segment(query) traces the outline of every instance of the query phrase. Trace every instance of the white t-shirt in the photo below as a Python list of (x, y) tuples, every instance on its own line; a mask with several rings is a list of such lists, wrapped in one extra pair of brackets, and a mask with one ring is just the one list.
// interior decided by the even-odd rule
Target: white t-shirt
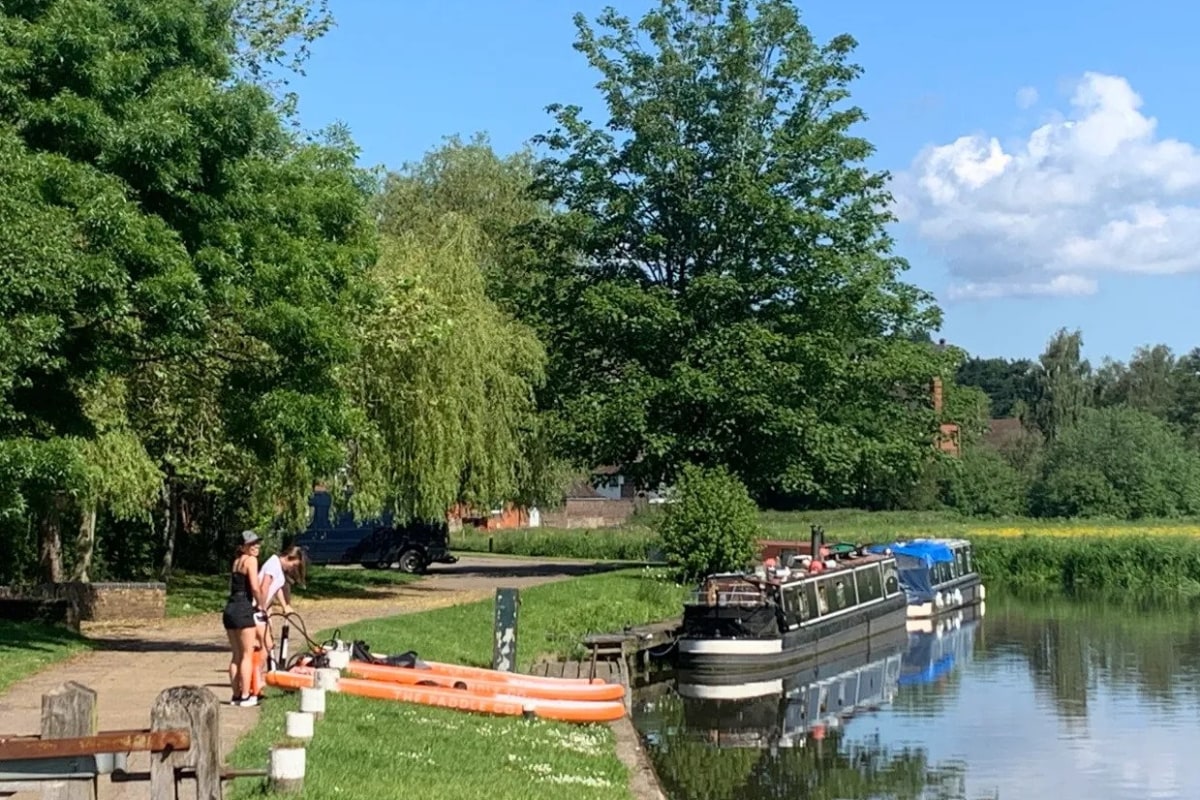
[(273, 555), (260, 567), (259, 580), (261, 585), (264, 578), (269, 575), (272, 579), (265, 599), (266, 605), (265, 610), (269, 609), (276, 594), (284, 588), (285, 580), (282, 563), (278, 555)]

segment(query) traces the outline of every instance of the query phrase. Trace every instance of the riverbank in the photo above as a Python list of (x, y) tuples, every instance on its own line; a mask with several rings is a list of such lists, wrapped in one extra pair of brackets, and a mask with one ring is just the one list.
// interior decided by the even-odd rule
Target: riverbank
[[(1101, 594), (1127, 599), (1160, 600), (1200, 598), (1200, 522), (1193, 520), (1149, 520), (1137, 523), (1108, 523), (1092, 521), (974, 520), (943, 512), (866, 512), (846, 510), (823, 512), (764, 512), (761, 517), (765, 538), (807, 540), (812, 524), (822, 524), (830, 541), (880, 542), (925, 536), (968, 538), (975, 546), (977, 566), (989, 587), (1025, 593), (1061, 593), (1083, 596)], [(458, 533), (451, 545), (460, 551), (480, 550), (527, 556), (562, 556), (586, 552), (593, 558), (659, 558), (660, 545), (647, 519), (619, 528), (592, 530), (560, 530), (546, 529)]]
[[(577, 798), (632, 799), (629, 768), (618, 757), (616, 732), (609, 726), (583, 726), (483, 715), (334, 694), (328, 698), (327, 714), (307, 754), (306, 798), (378, 797), (383, 786), (388, 796), (440, 796), (497, 800), (561, 797), (565, 791)], [(676, 615), (686, 591), (654, 570), (638, 569), (601, 574), (522, 590), (518, 621), (517, 664), (523, 671), (540, 659), (581, 657), (580, 641), (586, 633), (611, 631)], [(377, 619), (341, 627), (341, 639), (366, 641), (375, 652), (416, 651), (422, 658), (484, 666), (491, 665), (493, 602), (488, 600), (395, 618)], [(238, 745), (230, 759), (237, 766), (258, 766), (267, 747), (281, 735), (286, 711), (295, 709), (295, 700), (279, 694), (264, 704), (258, 724)], [(237, 786), (234, 798), (255, 796), (257, 788), (244, 784)]]

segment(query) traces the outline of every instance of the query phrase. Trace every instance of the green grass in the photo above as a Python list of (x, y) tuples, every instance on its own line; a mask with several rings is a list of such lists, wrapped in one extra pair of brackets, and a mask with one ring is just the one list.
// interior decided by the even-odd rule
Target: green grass
[(658, 558), (658, 538), (648, 526), (633, 524), (609, 529), (563, 529), (545, 528), (483, 532), (467, 530), (451, 535), (451, 550), (521, 556), (589, 559), (593, 560), (652, 561)]
[[(421, 576), (388, 570), (340, 569), (315, 566), (310, 568), (305, 588), (293, 590), (295, 596), (316, 599), (343, 598), (368, 598), (373, 596), (371, 590), (380, 587), (399, 585), (418, 580)], [(221, 612), (228, 597), (229, 575), (210, 575), (195, 573), (175, 572), (167, 588), (166, 610), (169, 618), (196, 614)]]
[[(630, 798), (627, 771), (615, 755), (613, 734), (606, 725), (585, 726), (475, 714), (332, 694), (308, 753), (304, 798), (427, 797), (502, 800), (526, 800), (530, 798)], [(522, 590), (518, 622), (518, 662), (526, 667), (539, 655), (573, 656), (579, 654), (578, 641), (589, 632), (609, 632), (678, 615), (685, 589), (666, 580), (660, 570), (621, 570)], [(491, 600), (342, 627), (342, 638), (366, 640), (375, 652), (417, 651), (422, 658), (486, 666), (490, 665), (493, 605)], [(257, 727), (240, 742), (230, 760), (237, 766), (263, 766), (270, 745), (281, 738), (285, 713), (296, 708), (296, 700), (279, 694), (266, 702)], [(263, 790), (244, 780), (236, 785), (235, 799), (259, 794)]]
[(91, 649), (92, 645), (87, 639), (65, 627), (35, 623), (16, 622), (0, 620), (0, 662), (5, 666), (0, 672), (0, 691), (4, 691), (12, 684), (70, 656)]

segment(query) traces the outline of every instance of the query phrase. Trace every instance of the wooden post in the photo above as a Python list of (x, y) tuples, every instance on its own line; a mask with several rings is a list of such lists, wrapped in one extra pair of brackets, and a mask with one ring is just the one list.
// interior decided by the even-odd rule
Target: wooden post
[(302, 793), (306, 766), (306, 749), (302, 744), (283, 742), (272, 747), (270, 752), (268, 784), (271, 792), (278, 794)]
[[(94, 690), (72, 681), (61, 685), (42, 697), (41, 736), (45, 739), (71, 738), (96, 735), (97, 729), (96, 694)], [(59, 783), (48, 783), (43, 789), (43, 800), (91, 800), (96, 797), (97, 787), (94, 780), (90, 785), (79, 781), (70, 781)]]
[(159, 694), (151, 710), (151, 730), (183, 728), (189, 730), (191, 742), (188, 750), (151, 754), (151, 800), (176, 800), (176, 768), (191, 767), (195, 772), (196, 800), (222, 800), (219, 716), (219, 704), (215, 695), (207, 689), (199, 686), (170, 687)]
[(324, 715), (326, 704), (326, 694), (324, 689), (312, 687), (302, 687), (300, 690), (300, 711), (312, 714), (316, 720), (321, 720)]
[(514, 672), (516, 668), (516, 657), (518, 610), (520, 603), (518, 590), (514, 588), (497, 588), (495, 598), (494, 643), (492, 666), (493, 670)]

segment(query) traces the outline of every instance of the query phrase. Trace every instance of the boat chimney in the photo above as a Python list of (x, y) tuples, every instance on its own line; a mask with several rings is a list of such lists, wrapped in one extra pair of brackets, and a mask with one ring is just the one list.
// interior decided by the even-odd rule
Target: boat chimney
[(811, 534), (811, 557), (815, 560), (820, 560), (820, 550), (823, 544), (823, 530), (820, 526), (814, 525), (810, 528)]

